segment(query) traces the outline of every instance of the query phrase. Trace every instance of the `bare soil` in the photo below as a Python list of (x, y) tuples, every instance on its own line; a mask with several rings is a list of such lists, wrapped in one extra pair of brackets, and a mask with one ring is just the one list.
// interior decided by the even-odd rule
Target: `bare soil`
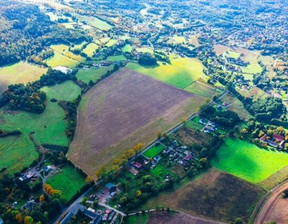
[(171, 215), (173, 214), (166, 212), (153, 212), (150, 216), (148, 224), (220, 224), (220, 222), (210, 220), (197, 217), (186, 214), (182, 212)]
[(88, 175), (93, 176), (94, 172), (102, 166), (111, 164), (114, 158), (121, 156), (121, 154), (138, 143), (141, 142), (147, 145), (156, 140), (158, 131), (164, 132), (172, 128), (182, 121), (183, 117), (187, 117), (198, 111), (200, 105), (204, 103), (206, 99), (166, 84), (142, 74), (127, 69), (123, 69), (102, 81), (85, 94), (79, 107), (78, 121), (76, 133), (70, 149), (69, 156), (70, 160), (82, 169)]

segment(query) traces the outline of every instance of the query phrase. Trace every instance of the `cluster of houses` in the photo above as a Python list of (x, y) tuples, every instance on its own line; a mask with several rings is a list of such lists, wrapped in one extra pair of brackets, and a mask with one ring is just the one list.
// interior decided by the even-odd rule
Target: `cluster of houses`
[(285, 136), (284, 136), (277, 134), (273, 134), (273, 136), (271, 137), (266, 134), (264, 135), (260, 138), (260, 140), (262, 143), (266, 143), (272, 147), (277, 148), (283, 149), (285, 146)]
[(213, 132), (216, 132), (218, 129), (218, 127), (216, 123), (205, 119), (200, 119), (199, 122), (200, 124), (205, 125), (205, 126), (202, 131), (205, 133), (209, 133), (209, 134)]

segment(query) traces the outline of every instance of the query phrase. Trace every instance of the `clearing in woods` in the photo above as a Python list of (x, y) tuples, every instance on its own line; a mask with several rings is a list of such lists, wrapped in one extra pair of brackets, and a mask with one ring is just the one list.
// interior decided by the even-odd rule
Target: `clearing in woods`
[(114, 158), (118, 158), (126, 151), (141, 141), (145, 146), (157, 139), (157, 132), (166, 132), (181, 122), (184, 117), (188, 117), (199, 110), (199, 106), (205, 102), (204, 98), (182, 90), (153, 79), (148, 76), (127, 69), (123, 69), (104, 80), (98, 85), (94, 87), (84, 95), (79, 107), (79, 114), (76, 134), (69, 153), (69, 158), (87, 174), (94, 176), (95, 171), (105, 165), (110, 165)]

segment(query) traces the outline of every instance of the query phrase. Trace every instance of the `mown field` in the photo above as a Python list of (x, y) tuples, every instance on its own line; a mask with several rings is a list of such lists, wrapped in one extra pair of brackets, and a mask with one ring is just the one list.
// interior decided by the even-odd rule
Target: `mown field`
[(165, 132), (181, 122), (182, 118), (190, 115), (198, 111), (200, 105), (204, 103), (205, 99), (199, 96), (178, 89), (149, 77), (127, 69), (124, 69), (109, 77), (91, 89), (88, 93), (84, 95), (79, 107), (79, 114), (77, 131), (69, 152), (69, 158), (87, 174), (93, 176), (95, 171), (104, 165), (109, 164), (115, 157), (120, 157), (123, 152), (141, 142), (147, 145), (157, 139), (157, 132)]
[(191, 215), (203, 217), (228, 223), (233, 223), (236, 218), (241, 218), (246, 224), (257, 202), (265, 192), (265, 190), (244, 180), (231, 175), (223, 173), (215, 169), (211, 169), (210, 171), (199, 178), (186, 184), (178, 189), (178, 188), (171, 191), (162, 193), (158, 196), (150, 200), (141, 207), (140, 210), (158, 207), (169, 207), (178, 211), (182, 211)]
[(47, 72), (47, 68), (42, 67), (30, 64), (31, 63), (24, 62), (21, 62), (5, 67), (0, 67), (0, 94), (1, 94), (6, 90), (7, 90), (8, 85), (13, 84), (23, 83), (25, 84), (39, 79), (40, 77), (41, 76)]
[(184, 89), (188, 91), (204, 97), (213, 98), (213, 96), (217, 95), (217, 94), (221, 93), (221, 91), (216, 89), (216, 88), (208, 84), (203, 82), (204, 81), (196, 81)]
[(127, 67), (131, 69), (147, 75), (164, 82), (183, 89), (187, 87), (200, 78), (206, 77), (203, 72), (204, 67), (200, 61), (196, 59), (188, 58), (177, 58), (171, 60), (171, 64), (164, 65), (163, 63), (158, 66), (152, 67), (143, 67), (138, 64), (128, 63)]
[(274, 173), (280, 170), (284, 167), (288, 165), (288, 154), (280, 152), (261, 149), (255, 145), (246, 141), (242, 141), (238, 139), (234, 139), (228, 138), (224, 144), (220, 148), (217, 152), (216, 158), (212, 161), (213, 165), (219, 169), (249, 181), (253, 183), (257, 183), (264, 180), (270, 176)]
[(64, 66), (72, 68), (77, 66), (79, 64), (85, 60), (83, 57), (79, 56), (74, 54), (68, 50), (69, 46), (65, 45), (52, 45), (51, 47), (54, 51), (54, 56), (46, 60), (46, 63), (53, 68), (59, 66)]
[(51, 185), (54, 189), (63, 191), (62, 192), (62, 196), (65, 201), (69, 201), (76, 194), (86, 185), (85, 181), (85, 177), (80, 174), (75, 168), (70, 165), (66, 165), (65, 167), (61, 168), (61, 170), (59, 173), (48, 178), (46, 183)]
[(11, 112), (5, 107), (0, 109), (0, 128), (7, 131), (19, 130), (23, 133), (20, 137), (14, 138), (16, 137), (0, 138), (1, 152), (0, 164), (7, 168), (7, 173), (14, 173), (31, 164), (39, 156), (33, 144), (29, 138), (29, 133), (34, 132), (34, 137), (38, 144), (48, 144), (64, 146), (69, 146), (69, 141), (65, 132), (67, 125), (66, 121), (64, 120), (65, 116), (64, 110), (59, 106), (57, 102), (51, 102), (50, 99), (54, 98), (58, 100), (74, 100), (80, 93), (80, 88), (71, 81), (69, 81), (50, 87), (45, 87), (41, 89), (47, 93), (47, 103), (45, 111), (41, 114), (31, 113), (23, 111), (17, 111)]
[(0, 138), (0, 169), (7, 168), (7, 169), (4, 173), (14, 174), (15, 173), (20, 171), (25, 167), (29, 167), (33, 161), (37, 159), (39, 156), (37, 151), (33, 144), (27, 135), (22, 135), (20, 136), (13, 136), (2, 138)]
[(96, 81), (102, 76), (110, 69), (112, 69), (112, 66), (108, 66), (110, 67), (102, 67), (98, 69), (94, 68), (80, 69), (78, 69), (78, 71), (76, 75), (77, 79), (81, 80), (82, 81), (87, 84), (91, 81), (95, 82)]

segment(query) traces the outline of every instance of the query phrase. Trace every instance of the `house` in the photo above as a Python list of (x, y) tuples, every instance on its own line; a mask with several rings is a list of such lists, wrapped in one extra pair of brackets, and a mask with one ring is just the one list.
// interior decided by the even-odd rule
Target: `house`
[(142, 164), (140, 162), (136, 162), (134, 166), (138, 169), (141, 169), (142, 168)]
[(24, 210), (28, 210), (31, 211), (35, 209), (37, 204), (36, 203), (34, 200), (31, 200), (27, 202), (23, 205), (22, 209)]
[(107, 183), (105, 186), (106, 189), (108, 190), (110, 194), (117, 191), (117, 189), (116, 185), (111, 183)]
[(72, 72), (72, 70), (67, 67), (63, 66), (59, 66), (57, 67), (56, 67), (52, 70), (56, 70), (61, 72), (65, 74), (68, 74)]

